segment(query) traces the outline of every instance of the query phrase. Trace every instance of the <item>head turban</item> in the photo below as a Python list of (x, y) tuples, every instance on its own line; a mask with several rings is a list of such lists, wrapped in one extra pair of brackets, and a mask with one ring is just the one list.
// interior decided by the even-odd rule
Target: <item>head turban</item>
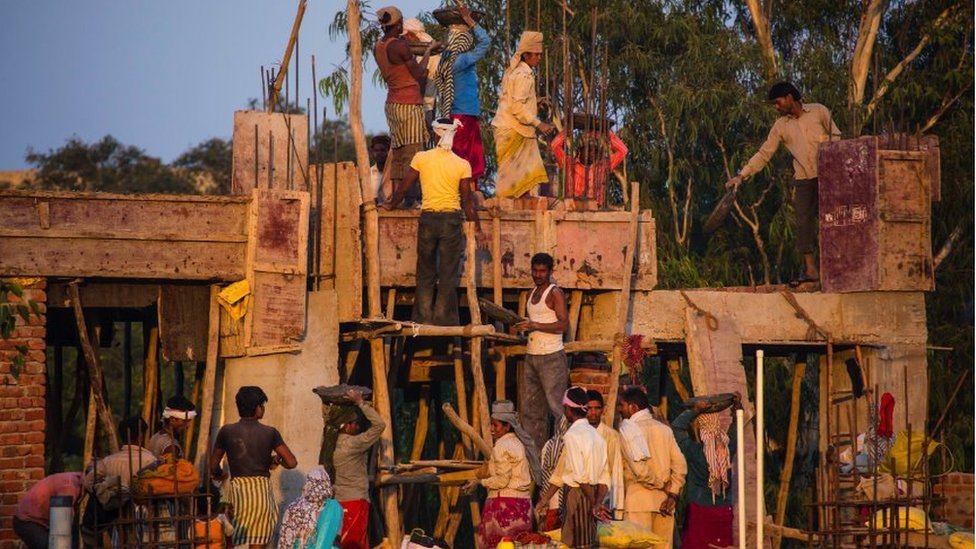
[(418, 37), (423, 42), (430, 42), (434, 40), (426, 31), (424, 24), (418, 19), (414, 17), (404, 19), (402, 34), (412, 33)]
[(400, 10), (393, 6), (390, 6), (379, 9), (376, 13), (378, 21), (382, 27), (387, 27), (393, 25), (402, 20), (402, 14)]
[(432, 127), (435, 134), (440, 137), (438, 147), (450, 150), (452, 149), (454, 136), (457, 129), (464, 126), (460, 120), (454, 119), (455, 120), (441, 118), (433, 122)]
[(517, 414), (513, 402), (506, 400), (493, 402), (492, 409), (491, 418), (508, 424), (512, 427), (512, 430), (522, 443), (526, 453), (526, 457), (529, 463), (530, 474), (534, 483), (541, 486), (544, 480), (542, 471), (539, 447), (532, 438), (519, 423)]
[(515, 53), (509, 64), (508, 70), (511, 70), (518, 66), (523, 53), (543, 53), (543, 33), (535, 31), (524, 31), (521, 36)]

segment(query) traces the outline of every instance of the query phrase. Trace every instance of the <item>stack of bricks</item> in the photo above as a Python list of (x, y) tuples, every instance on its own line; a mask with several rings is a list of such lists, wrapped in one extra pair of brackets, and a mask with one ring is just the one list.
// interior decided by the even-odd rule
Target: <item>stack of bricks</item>
[(944, 504), (937, 504), (933, 506), (935, 519), (965, 529), (974, 529), (974, 475), (956, 472), (945, 475), (933, 489), (934, 494), (944, 499)]
[[(24, 298), (38, 303), (40, 315), (32, 315), (26, 323), (18, 317), (18, 324), (10, 339), (0, 339), (0, 549), (12, 549), (21, 546), (12, 528), (12, 519), (17, 503), (25, 492), (38, 480), (44, 478), (45, 454), (44, 442), (45, 420), (45, 366), (46, 284), (44, 279), (18, 280), (25, 285)], [(25, 363), (17, 366), (16, 359), (26, 347)], [(8, 294), (9, 301), (17, 303), (19, 298)]]

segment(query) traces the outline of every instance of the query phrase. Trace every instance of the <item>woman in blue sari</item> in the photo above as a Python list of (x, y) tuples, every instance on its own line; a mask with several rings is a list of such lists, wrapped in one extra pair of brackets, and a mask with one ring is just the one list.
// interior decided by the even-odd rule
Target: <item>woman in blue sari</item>
[(320, 466), (309, 472), (300, 497), (286, 508), (282, 520), (277, 549), (333, 549), (342, 522), (342, 507), (333, 497), (333, 487), (328, 473)]

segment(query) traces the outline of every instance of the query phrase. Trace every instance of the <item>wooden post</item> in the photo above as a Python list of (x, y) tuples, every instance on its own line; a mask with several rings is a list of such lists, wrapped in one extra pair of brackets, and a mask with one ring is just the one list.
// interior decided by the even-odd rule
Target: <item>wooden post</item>
[(89, 392), (88, 412), (86, 418), (86, 425), (83, 452), (83, 463), (91, 463), (95, 445), (95, 439), (97, 419), (97, 407), (93, 391)]
[(577, 337), (582, 301), (583, 292), (580, 290), (572, 290), (570, 294), (569, 311), (568, 310), (569, 329), (567, 341), (575, 341)]
[(411, 453), (410, 461), (416, 461), (421, 459), (429, 425), (429, 413), (430, 385), (422, 385), (420, 389), (420, 393), (418, 415), (415, 427), (414, 436)]
[[(465, 374), (463, 367), (463, 353), (460, 336), (453, 339), (452, 354), (457, 395), (457, 401), (461, 420), (465, 423), (468, 423), (468, 411), (467, 392)], [(473, 442), (467, 433), (461, 430), (462, 437), (461, 440), (465, 453), (464, 457), (470, 459), (474, 457), (473, 450)]]
[[(471, 368), (474, 384), (476, 398), (479, 404), (478, 411), (482, 436), (487, 440), (491, 440), (490, 431), (490, 404), (488, 400), (482, 364), (482, 337), (472, 337), (470, 341), (470, 348)], [(473, 222), (465, 222), (464, 228), (466, 240), (465, 273), (466, 283), (466, 292), (472, 324), (477, 325), (481, 324), (480, 308), (477, 295), (477, 265), (475, 229)]]
[[(287, 71), (292, 53), (298, 37), (298, 34), (306, 7), (307, 0), (300, 0), (298, 8), (282, 62), (273, 87), (268, 107), (268, 112), (273, 113), (281, 87), (287, 76)], [(289, 159), (291, 153), (289, 151)]]
[(623, 359), (622, 346), (624, 341), (630, 305), (630, 292), (633, 275), (633, 267), (636, 250), (638, 234), (639, 192), (639, 186), (638, 182), (632, 182), (631, 187), (630, 220), (628, 244), (625, 254), (622, 285), (617, 310), (617, 320), (613, 360), (611, 367), (610, 385), (603, 420), (605, 424), (612, 426), (619, 387), (619, 378), (623, 368)]
[(496, 351), (491, 356), (495, 373), (495, 400), (506, 400), (506, 376), (507, 360), (505, 355)]
[(219, 289), (218, 285), (211, 285), (210, 290), (208, 324), (208, 338), (206, 362), (201, 391), (202, 399), (199, 417), (199, 430), (194, 463), (204, 478), (209, 478), (206, 469), (210, 449), (209, 442), (212, 419), (212, 412), (216, 388), (215, 387), (217, 364), (219, 353), (220, 327), (220, 306), (217, 300)]
[(493, 300), (496, 305), (503, 306), (503, 291), (501, 258), (503, 254), (501, 247), (501, 239), (500, 218), (496, 214), (492, 219), (492, 257), (493, 279)]
[[(775, 523), (781, 526), (784, 522), (788, 492), (793, 469), (793, 464), (796, 451), (801, 389), (806, 367), (806, 362), (795, 363), (792, 387), (791, 402), (785, 460), (778, 491)], [(773, 530), (773, 549), (780, 549), (782, 537), (782, 531)]]
[(491, 455), (492, 449), (490, 445), (473, 427), (462, 420), (454, 410), (450, 403), (443, 403), (442, 410), (450, 422), (460, 431), (468, 436), (472, 441), (480, 452), (488, 459)]
[[(381, 316), (381, 306), (378, 249), (378, 216), (374, 202), (368, 199), (371, 187), (369, 171), (369, 161), (362, 118), (362, 45), (360, 31), (361, 17), (358, 0), (347, 0), (347, 24), (351, 65), (350, 76), (349, 111), (350, 128), (355, 148), (357, 169), (362, 196), (367, 197), (363, 202), (364, 246), (366, 266), (368, 308), (370, 316), (374, 318)], [(390, 471), (395, 463), (389, 389), (386, 380), (386, 361), (382, 339), (370, 339), (370, 349), (373, 380), (373, 405), (386, 423), (378, 448), (378, 468), (384, 471)], [(402, 538), (402, 529), (398, 501), (398, 491), (396, 486), (385, 486), (380, 489), (380, 499), (386, 522), (387, 538), (392, 543), (398, 543)]]
[(142, 418), (146, 423), (151, 425), (152, 417), (155, 411), (158, 380), (158, 346), (159, 342), (158, 331), (158, 327), (154, 326), (149, 331), (147, 344), (145, 345), (146, 355), (144, 360), (143, 383), (143, 399)]
[[(196, 361), (196, 365), (193, 384), (191, 392), (190, 401), (196, 406), (202, 406), (200, 400), (202, 391), (203, 377), (205, 370), (199, 367), (200, 363)], [(190, 457), (194, 436), (198, 427), (198, 422), (195, 421), (190, 423), (184, 435), (183, 446), (185, 455)], [(218, 335), (218, 345), (219, 343), (219, 333)]]
[[(95, 412), (103, 425), (106, 435), (109, 440), (109, 448), (113, 453), (119, 451), (119, 435), (113, 417), (103, 394), (104, 380), (98, 356), (90, 340), (80, 298), (80, 294), (77, 281), (72, 281), (68, 286), (68, 291), (78, 330), (81, 347), (87, 363), (92, 397), (92, 401), (95, 405)], [(93, 413), (90, 408), (89, 413)]]
[(675, 387), (676, 391), (682, 400), (687, 400), (691, 395), (680, 378), (681, 362), (677, 359), (668, 359), (667, 364), (669, 374)]

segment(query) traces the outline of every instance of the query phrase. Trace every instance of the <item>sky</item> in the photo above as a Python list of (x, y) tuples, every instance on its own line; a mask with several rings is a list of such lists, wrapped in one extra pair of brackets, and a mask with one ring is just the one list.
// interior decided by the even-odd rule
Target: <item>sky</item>
[[(169, 162), (189, 148), (212, 137), (231, 138), (234, 111), (246, 108), (249, 98), (261, 98), (260, 67), (270, 68), (281, 62), (295, 16), (298, 0), (125, 0), (0, 0), (0, 66), (5, 84), (0, 87), (0, 171), (29, 168), (24, 158), (29, 146), (40, 153), (58, 147), (74, 135), (89, 143), (110, 134), (125, 144), (142, 148), (148, 154)], [(299, 40), (301, 105), (312, 93), (311, 58), (314, 54), (319, 79), (345, 58), (345, 42), (332, 42), (327, 29), (335, 13), (346, 6), (342, 0), (308, 0)], [(372, 86), (369, 67), (364, 78), (364, 123), (367, 133), (386, 129), (383, 109), (369, 106), (382, 104), (385, 92)], [(407, 18), (439, 7), (439, 0), (399, 0), (396, 4)], [(335, 117), (330, 101), (319, 97), (319, 108), (329, 105), (329, 117)]]

